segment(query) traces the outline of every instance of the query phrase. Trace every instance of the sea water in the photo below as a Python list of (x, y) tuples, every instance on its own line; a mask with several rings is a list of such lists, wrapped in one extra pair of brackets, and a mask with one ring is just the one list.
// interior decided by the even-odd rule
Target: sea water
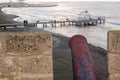
[[(120, 2), (60, 2), (59, 1), (58, 6), (50, 7), (41, 7), (23, 8), (25, 7), (17, 8), (3, 8), (2, 11), (8, 14), (14, 14), (19, 16), (19, 17), (14, 19), (14, 20), (19, 22), (23, 22), (23, 20), (28, 20), (30, 22), (43, 21), (60, 20), (66, 20), (66, 18), (69, 18), (71, 20), (77, 19), (80, 12), (87, 10), (91, 15), (98, 16), (102, 16), (106, 17), (106, 23), (104, 24), (99, 25), (95, 26), (83, 27), (70, 26), (62, 27), (59, 26), (60, 24), (58, 26), (57, 28), (52, 28), (51, 25), (47, 25), (50, 26), (44, 30), (46, 30), (50, 31), (54, 33), (58, 33), (66, 36), (71, 37), (74, 35), (83, 35), (87, 38), (88, 42), (96, 46), (101, 47), (105, 49), (107, 49), (107, 32), (110, 30), (120, 30)], [(36, 25), (40, 28), (42, 28), (42, 25)]]

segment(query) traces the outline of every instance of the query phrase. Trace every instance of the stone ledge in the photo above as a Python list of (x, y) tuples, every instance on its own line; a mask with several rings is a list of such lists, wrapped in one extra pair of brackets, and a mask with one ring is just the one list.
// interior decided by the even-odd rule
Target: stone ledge
[[(53, 80), (53, 68), (52, 51), (52, 34), (49, 32), (42, 30), (37, 29), (39, 28), (34, 29), (28, 28), (24, 28), (22, 29), (11, 29), (4, 31), (0, 33), (0, 80)], [(12, 31), (9, 31), (10, 30)]]
[(114, 52), (117, 53), (115, 54), (120, 53), (120, 31), (118, 30), (112, 30), (108, 32), (108, 51), (110, 52)]
[(120, 74), (111, 74), (110, 76), (109, 74), (109, 79), (107, 80), (120, 80)]
[(51, 54), (52, 48), (52, 34), (48, 32), (49, 33), (45, 32), (33, 32), (35, 33), (31, 32), (11, 32), (13, 33), (9, 33), (2, 35), (4, 34), (0, 34), (0, 56), (3, 55), (8, 55), (6, 54), (13, 55), (27, 55), (42, 54)]
[(13, 78), (0, 78), (0, 80), (13, 80)]
[(13, 79), (16, 80), (53, 80), (53, 76), (48, 76), (42, 77), (36, 76), (38, 77), (34, 76), (36, 77), (32, 76), (20, 76)]
[(5, 76), (12, 75), (10, 76), (14, 75), (17, 75), (17, 63), (15, 58), (13, 57), (0, 57), (0, 76)]
[(50, 55), (51, 56), (47, 55), (41, 55), (33, 57), (20, 58), (19, 61), (20, 65), (19, 63), (20, 68), (18, 69), (20, 69), (20, 73), (25, 73), (30, 74), (28, 73), (38, 74), (42, 73), (43, 74), (49, 74), (49, 73), (53, 74), (53, 69), (52, 56)]
[(114, 74), (119, 73), (120, 73), (120, 55), (117, 55), (112, 53), (108, 53), (108, 70), (110, 74), (116, 73)]

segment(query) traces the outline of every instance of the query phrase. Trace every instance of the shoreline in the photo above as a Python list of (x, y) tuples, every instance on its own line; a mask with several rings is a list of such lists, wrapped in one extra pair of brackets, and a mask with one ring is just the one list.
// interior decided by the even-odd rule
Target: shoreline
[(14, 18), (20, 17), (12, 14), (6, 14), (3, 12), (1, 6), (0, 8), (0, 24), (15, 23), (19, 23), (21, 22), (14, 21)]
[[(53, 56), (54, 75), (55, 80), (73, 80), (72, 71), (72, 66), (71, 51), (68, 44), (70, 37), (67, 37), (63, 35), (55, 33), (51, 33), (53, 34)], [(91, 44), (88, 44), (91, 54), (99, 70), (102, 75), (102, 80), (107, 80), (107, 51), (104, 49), (100, 47), (97, 47)], [(1, 24), (10, 23), (16, 23), (16, 21), (12, 20), (15, 18), (19, 16), (8, 14), (6, 14), (1, 11), (1, 7), (0, 9), (0, 24), (3, 23)], [(30, 29), (31, 28), (26, 28), (32, 30), (32, 28)], [(11, 31), (13, 30), (14, 32), (14, 29), (11, 29)], [(10, 30), (9, 28), (8, 31)], [(2, 31), (5, 32), (7, 31)]]
[(54, 3), (27, 3), (23, 2), (21, 5), (19, 2), (12, 2), (12, 3), (11, 5), (8, 1), (8, 4), (7, 2), (5, 3), (0, 3), (1, 6), (0, 7), (51, 7), (58, 6), (58, 4)]

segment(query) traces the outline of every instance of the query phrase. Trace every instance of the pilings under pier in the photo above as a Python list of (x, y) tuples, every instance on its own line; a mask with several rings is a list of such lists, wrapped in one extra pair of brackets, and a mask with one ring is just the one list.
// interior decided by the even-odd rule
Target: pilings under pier
[(56, 20), (52, 21), (48, 22), (50, 21), (46, 22), (40, 22), (36, 24), (42, 24), (43, 26), (43, 28), (48, 27), (48, 24), (52, 26), (54, 28), (56, 28), (59, 23), (60, 28), (61, 27), (66, 26), (74, 26), (72, 25), (79, 26), (95, 26), (99, 24), (104, 24), (105, 22), (105, 18), (101, 18), (97, 19), (93, 19), (81, 20), (76, 20), (62, 21), (58, 21)]

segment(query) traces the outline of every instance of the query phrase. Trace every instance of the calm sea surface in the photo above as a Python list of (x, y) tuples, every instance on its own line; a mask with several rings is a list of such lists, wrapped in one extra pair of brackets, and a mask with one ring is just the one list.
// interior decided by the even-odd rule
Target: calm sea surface
[[(26, 19), (30, 22), (36, 22), (37, 20), (42, 21), (59, 20), (66, 20), (66, 18), (73, 19), (74, 19), (78, 18), (78, 14), (82, 11), (88, 10), (90, 13), (91, 14), (97, 16), (102, 16), (106, 17), (106, 23), (101, 25), (94, 26), (88, 27), (80, 27), (70, 26), (62, 27), (62, 28), (58, 26), (56, 29), (51, 27), (51, 25), (48, 26), (50, 27), (45, 29), (51, 31), (54, 33), (59, 33), (63, 35), (71, 37), (72, 36), (78, 34), (85, 35), (88, 40), (88, 42), (96, 46), (103, 47), (101, 48), (107, 49), (107, 32), (110, 30), (120, 30), (120, 2), (61, 2), (63, 3), (58, 3), (58, 6), (52, 7), (48, 7), (30, 8), (4, 8), (1, 10), (8, 14), (14, 14), (20, 16), (14, 20), (17, 20), (15, 21), (24, 22), (22, 21)], [(43, 27), (41, 26), (43, 25), (38, 25), (39, 28)]]

